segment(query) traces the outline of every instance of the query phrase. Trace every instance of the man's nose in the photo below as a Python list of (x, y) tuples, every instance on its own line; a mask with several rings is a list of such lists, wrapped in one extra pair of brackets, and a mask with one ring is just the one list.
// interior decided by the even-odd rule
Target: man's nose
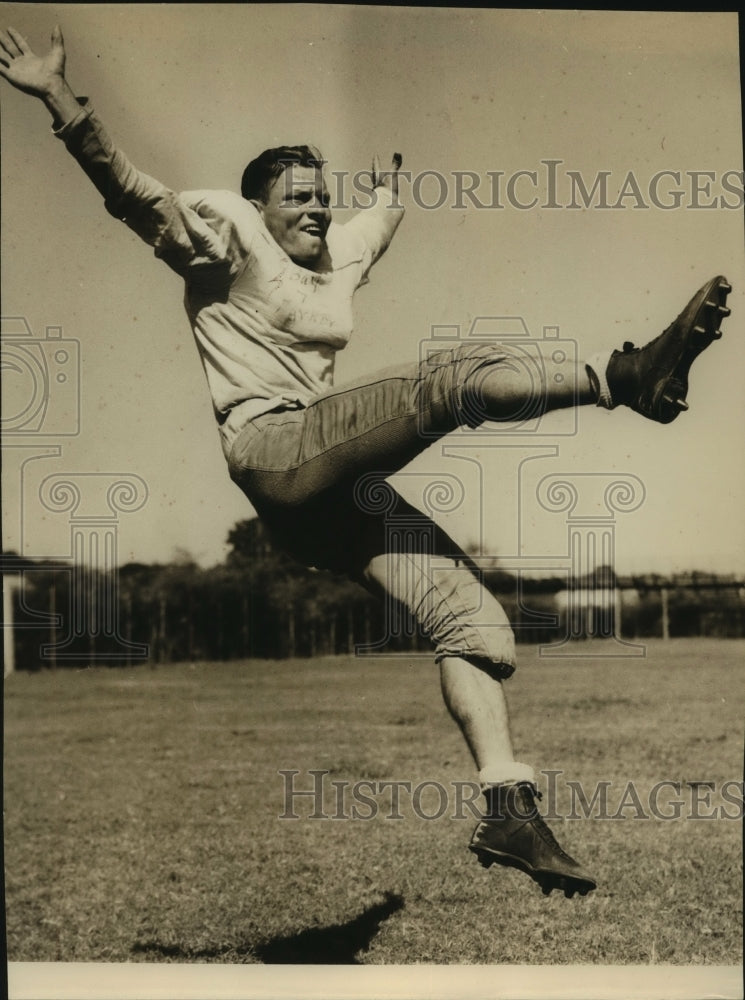
[(328, 205), (328, 200), (324, 197), (316, 195), (311, 203), (309, 204), (307, 209), (308, 213), (320, 217), (330, 218), (330, 209)]

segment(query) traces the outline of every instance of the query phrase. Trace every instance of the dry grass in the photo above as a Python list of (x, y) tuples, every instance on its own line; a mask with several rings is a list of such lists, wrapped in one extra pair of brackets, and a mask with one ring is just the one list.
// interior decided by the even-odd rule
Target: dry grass
[[(600, 888), (585, 899), (546, 898), (524, 875), (495, 868), (486, 873), (466, 849), (473, 821), (452, 818), (453, 808), (429, 823), (415, 816), (404, 794), (401, 820), (388, 819), (390, 796), (380, 798), (379, 814), (372, 820), (279, 820), (283, 807), (281, 769), (300, 769), (298, 784), (309, 787), (308, 769), (328, 769), (331, 778), (454, 782), (475, 777), (465, 750), (442, 705), (433, 666), (422, 659), (249, 662), (17, 674), (5, 684), (5, 841), (8, 958), (13, 961), (287, 962), (594, 964), (657, 963), (734, 965), (741, 960), (741, 822), (690, 818), (691, 781), (715, 781), (714, 807), (723, 781), (742, 778), (743, 642), (677, 641), (650, 644), (646, 659), (541, 659), (533, 648), (522, 648), (520, 668), (508, 685), (518, 756), (542, 768), (562, 769), (555, 806), (563, 816), (570, 810), (566, 779), (581, 781), (587, 790), (606, 780), (612, 813), (632, 779), (643, 803), (656, 781), (680, 781), (685, 814), (675, 821), (635, 818), (633, 805), (617, 820), (587, 819), (552, 823), (561, 842), (597, 875)], [(298, 802), (297, 812), (306, 818), (311, 806)], [(326, 812), (336, 810), (331, 788)]]

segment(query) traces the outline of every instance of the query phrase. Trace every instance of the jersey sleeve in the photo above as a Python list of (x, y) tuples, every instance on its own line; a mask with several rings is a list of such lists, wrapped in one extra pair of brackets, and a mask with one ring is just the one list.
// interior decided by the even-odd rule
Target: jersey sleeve
[(368, 273), (373, 264), (380, 258), (389, 245), (404, 214), (404, 209), (387, 187), (375, 188), (376, 198), (375, 204), (358, 212), (343, 228), (362, 238), (366, 247), (362, 279), (363, 284), (367, 279)]
[(203, 277), (228, 279), (240, 269), (246, 248), (238, 237), (231, 219), (212, 213), (207, 219), (180, 196), (155, 179), (135, 168), (122, 151), (115, 146), (87, 99), (81, 99), (81, 109), (78, 115), (55, 132), (103, 197), (106, 210), (114, 217), (122, 221), (153, 249), (155, 255), (182, 276), (194, 280)]

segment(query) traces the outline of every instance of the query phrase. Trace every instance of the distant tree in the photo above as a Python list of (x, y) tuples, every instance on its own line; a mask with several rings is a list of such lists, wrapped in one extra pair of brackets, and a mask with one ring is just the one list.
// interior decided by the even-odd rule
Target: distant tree
[(258, 517), (237, 522), (229, 531), (227, 541), (230, 548), (227, 559), (228, 563), (241, 565), (277, 555), (269, 533), (264, 524)]

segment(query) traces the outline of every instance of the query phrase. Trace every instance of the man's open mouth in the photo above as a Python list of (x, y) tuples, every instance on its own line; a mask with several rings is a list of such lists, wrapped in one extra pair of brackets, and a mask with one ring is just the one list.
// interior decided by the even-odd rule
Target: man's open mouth
[(324, 238), (325, 232), (323, 227), (314, 223), (301, 227), (301, 231), (313, 236), (320, 238)]

